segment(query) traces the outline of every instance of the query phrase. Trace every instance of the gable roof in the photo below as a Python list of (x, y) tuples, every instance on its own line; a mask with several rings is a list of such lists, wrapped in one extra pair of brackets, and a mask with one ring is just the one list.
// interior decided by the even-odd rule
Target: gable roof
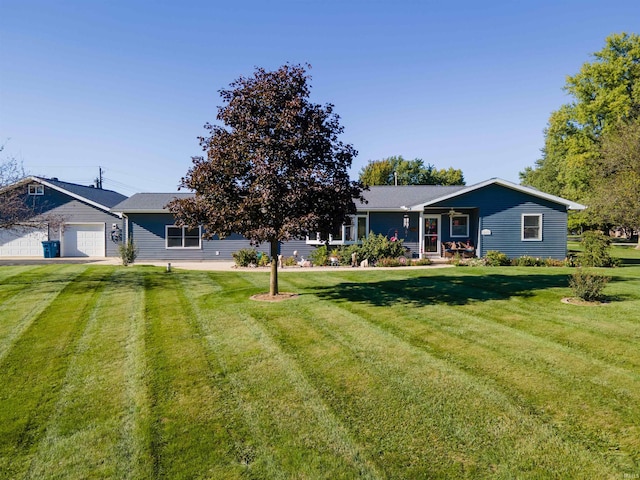
[(585, 210), (586, 206), (557, 196), (545, 193), (534, 188), (520, 185), (498, 178), (494, 178), (469, 186), (464, 187), (458, 191), (445, 194), (437, 198), (433, 198), (412, 206), (410, 210), (422, 210), (424, 207), (445, 201), (452, 198), (460, 196), (491, 185), (499, 185), (517, 191), (524, 193), (559, 204), (564, 205), (571, 210)]
[[(469, 186), (456, 186), (420, 185), (402, 186), (373, 186), (363, 193), (366, 202), (356, 201), (356, 208), (361, 211), (421, 211), (426, 207), (495, 184), (563, 205), (572, 210), (581, 210), (586, 208), (584, 205), (559, 197), (542, 192), (533, 188), (515, 184), (501, 179), (495, 178)], [(112, 212), (129, 213), (168, 213), (164, 206), (174, 198), (187, 198), (194, 197), (195, 193), (138, 193), (110, 208)]]
[(37, 176), (27, 176), (14, 184), (6, 187), (5, 189), (11, 189), (24, 184), (33, 183), (38, 183), (65, 194), (73, 198), (91, 205), (97, 208), (108, 212), (112, 206), (126, 199), (126, 196), (117, 192), (98, 188), (61, 181), (55, 178), (50, 179)]
[(440, 198), (447, 195), (454, 194), (460, 190), (465, 188), (465, 186), (414, 185), (407, 185), (403, 186), (371, 186), (368, 191), (362, 192), (367, 202), (357, 202), (357, 208), (360, 210), (387, 210), (392, 211), (412, 209), (413, 206), (429, 201)]
[(185, 193), (138, 193), (115, 205), (111, 209), (112, 212), (127, 213), (166, 213), (170, 212), (165, 207), (170, 201), (176, 198), (189, 198), (196, 195), (193, 193)]

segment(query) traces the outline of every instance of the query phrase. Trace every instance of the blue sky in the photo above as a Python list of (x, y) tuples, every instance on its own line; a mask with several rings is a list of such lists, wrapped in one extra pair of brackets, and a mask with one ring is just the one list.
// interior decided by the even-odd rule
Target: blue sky
[(214, 122), (220, 99), (218, 91), (241, 75), (251, 75), (256, 65), (272, 70), (287, 62), (312, 64), (312, 102), (333, 103), (345, 129), (342, 140), (359, 150), (352, 169), (353, 178), (367, 161), (395, 155), (421, 159), (440, 168), (461, 168), (469, 185), (495, 176), (517, 182), (519, 172), (539, 158), (548, 114), (570, 100), (562, 90), (567, 75), (575, 74), (612, 32), (640, 33), (640, 4), (637, 0), (597, 1), (546, 1), (454, 2), (353, 0), (223, 1), (65, 1), (0, 0), (0, 140), (7, 146), (2, 154), (18, 157), (29, 173), (89, 184), (103, 167), (106, 187), (125, 194), (174, 191), (191, 164), (191, 156), (202, 154), (196, 136), (204, 134), (203, 123)]

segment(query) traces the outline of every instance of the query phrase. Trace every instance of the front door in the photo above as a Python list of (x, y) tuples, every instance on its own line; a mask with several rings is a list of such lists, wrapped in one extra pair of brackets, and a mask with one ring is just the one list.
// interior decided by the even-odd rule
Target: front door
[(430, 256), (438, 255), (440, 252), (440, 244), (439, 240), (440, 236), (440, 215), (426, 216), (424, 218), (425, 225), (424, 228), (424, 234), (423, 251), (425, 255)]

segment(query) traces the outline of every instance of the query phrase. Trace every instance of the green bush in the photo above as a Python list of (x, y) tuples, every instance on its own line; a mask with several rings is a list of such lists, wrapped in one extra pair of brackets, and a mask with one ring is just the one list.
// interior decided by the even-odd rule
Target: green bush
[(343, 265), (350, 266), (352, 261), (352, 253), (356, 252), (356, 259), (357, 265), (363, 259), (360, 255), (360, 246), (355, 244), (341, 248), (339, 251), (339, 256), (338, 256), (340, 264)]
[(369, 237), (365, 239), (359, 249), (359, 259), (368, 259), (370, 263), (374, 263), (383, 258), (397, 258), (406, 254), (406, 250), (402, 240), (392, 241), (382, 234), (375, 234), (371, 231)]
[(607, 283), (610, 281), (610, 277), (578, 269), (577, 271), (570, 276), (569, 284), (576, 296), (586, 301), (596, 301), (602, 299), (602, 292)]
[(578, 257), (578, 262), (580, 266), (591, 267), (609, 267), (616, 266), (617, 262), (610, 256), (609, 251), (611, 240), (601, 232), (597, 231), (588, 231), (583, 234), (582, 239), (583, 251)]
[(530, 256), (523, 256), (512, 260), (511, 264), (515, 266), (532, 266), (536, 267), (545, 265), (545, 261), (539, 258), (535, 258)]
[(297, 260), (295, 257), (291, 256), (289, 257), (287, 257), (283, 258), (283, 266), (289, 267), (292, 266), (296, 266), (297, 264)]
[(505, 254), (499, 251), (489, 250), (486, 255), (486, 260), (485, 262), (487, 266), (507, 266), (511, 265), (509, 257)]
[(126, 266), (135, 262), (138, 254), (138, 250), (134, 242), (130, 239), (126, 242), (122, 242), (118, 247), (119, 254), (123, 265)]
[(259, 267), (263, 267), (268, 265), (270, 263), (270, 259), (269, 255), (264, 252), (258, 252), (257, 255), (257, 264)]
[(236, 265), (240, 267), (247, 267), (251, 265), (258, 266), (258, 252), (253, 248), (244, 248), (232, 253), (232, 256)]
[(309, 258), (313, 265), (318, 266), (323, 266), (328, 265), (328, 258), (329, 258), (326, 245), (323, 245), (316, 248), (310, 253)]

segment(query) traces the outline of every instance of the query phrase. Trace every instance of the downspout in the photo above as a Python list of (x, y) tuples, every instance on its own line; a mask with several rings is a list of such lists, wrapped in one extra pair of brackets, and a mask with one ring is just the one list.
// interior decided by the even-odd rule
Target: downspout
[(123, 212), (122, 215), (124, 221), (123, 228), (124, 232), (123, 241), (124, 244), (127, 244), (129, 239), (129, 224), (128, 217)]

